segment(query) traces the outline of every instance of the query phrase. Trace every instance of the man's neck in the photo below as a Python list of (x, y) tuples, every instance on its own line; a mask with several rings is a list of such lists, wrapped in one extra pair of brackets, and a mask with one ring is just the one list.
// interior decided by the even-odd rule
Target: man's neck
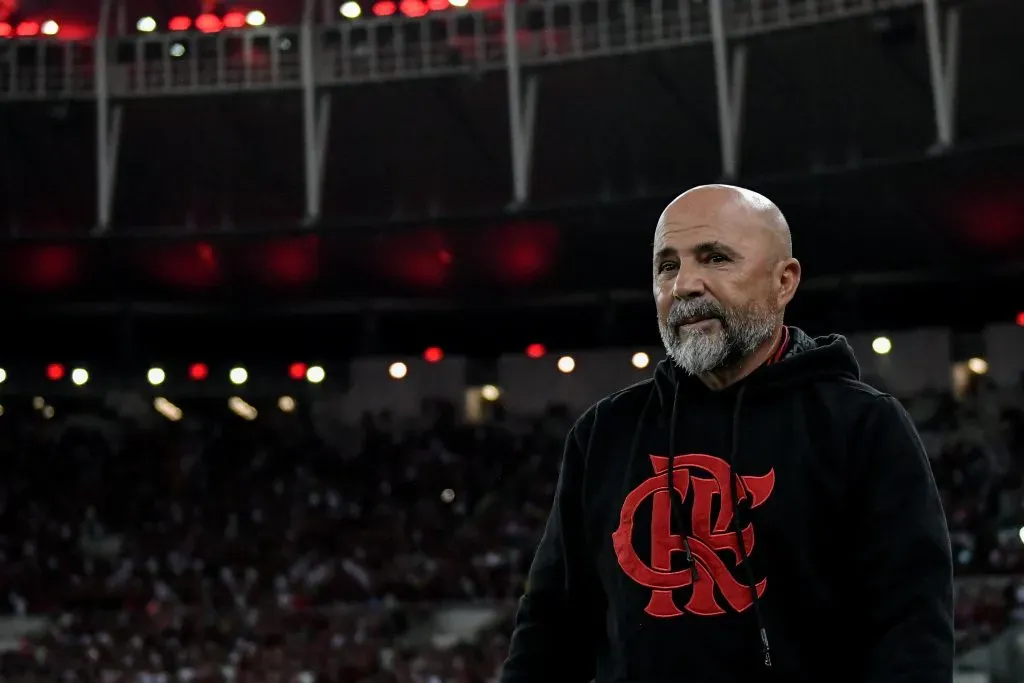
[(699, 378), (711, 391), (720, 391), (740, 381), (771, 360), (778, 352), (783, 341), (784, 327), (780, 324), (770, 337), (757, 348), (754, 352), (735, 364), (700, 376)]

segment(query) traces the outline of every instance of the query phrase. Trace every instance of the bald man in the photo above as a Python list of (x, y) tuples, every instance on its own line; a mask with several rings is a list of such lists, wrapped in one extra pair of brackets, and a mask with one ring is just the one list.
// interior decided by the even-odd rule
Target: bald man
[(603, 399), (581, 416), (568, 435), (554, 502), (521, 601), (501, 683), (683, 683), (951, 683), (953, 666), (952, 569), (948, 531), (927, 458), (909, 417), (895, 399), (859, 381), (859, 368), (847, 341), (838, 335), (815, 338), (784, 324), (784, 311), (799, 287), (801, 273), (784, 216), (772, 202), (757, 193), (731, 186), (702, 186), (680, 195), (663, 211), (654, 234), (652, 276), (659, 327), (668, 358), (657, 366), (652, 378)]

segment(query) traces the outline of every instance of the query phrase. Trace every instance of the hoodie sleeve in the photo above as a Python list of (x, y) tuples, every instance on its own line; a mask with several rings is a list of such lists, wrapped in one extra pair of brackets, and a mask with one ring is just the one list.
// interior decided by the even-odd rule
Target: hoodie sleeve
[(865, 622), (867, 626), (864, 683), (948, 683), (952, 682), (954, 650), (952, 561), (948, 529), (930, 464), (913, 423), (901, 405), (889, 395), (875, 400), (860, 435), (861, 476), (856, 488), (858, 508), (854, 522), (855, 571), (861, 585)]
[(528, 574), (525, 593), (520, 600), (509, 651), (499, 683), (586, 683), (594, 679), (596, 664), (596, 626), (604, 624), (603, 600), (590, 557), (586, 551), (582, 513), (583, 452), (578, 423), (568, 434), (553, 504), (543, 535)]

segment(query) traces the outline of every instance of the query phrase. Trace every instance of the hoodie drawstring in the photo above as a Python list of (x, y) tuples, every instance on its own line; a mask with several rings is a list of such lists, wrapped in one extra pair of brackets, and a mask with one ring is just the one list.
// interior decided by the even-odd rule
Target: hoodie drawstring
[(756, 582), (744, 542), (740, 523), (738, 519), (739, 513), (739, 500), (737, 489), (736, 463), (738, 452), (740, 425), (739, 419), (746, 386), (741, 386), (738, 392), (734, 406), (732, 417), (729, 463), (732, 476), (729, 487), (733, 509), (732, 524), (733, 529), (739, 549), (741, 562), (744, 568), (748, 587), (750, 591), (755, 618), (758, 627), (764, 666), (768, 668), (772, 667), (769, 640), (760, 607)]
[[(739, 443), (739, 419), (746, 386), (741, 386), (738, 392), (732, 414), (730, 450), (728, 460), (731, 478), (728, 486), (733, 507), (732, 528), (738, 544), (741, 563), (744, 567), (746, 582), (751, 595), (754, 614), (759, 633), (763, 664), (767, 668), (772, 667), (769, 640), (761, 611), (756, 581), (743, 540), (741, 527), (738, 521), (739, 503), (736, 484), (736, 465)], [(674, 485), (674, 463), (676, 456), (676, 431), (680, 398), (679, 384), (677, 383), (673, 397), (669, 430), (669, 456), (668, 485), (670, 500), (671, 517), (683, 536), (687, 562), (691, 571), (693, 583), (697, 582), (699, 574), (691, 549), (688, 532), (690, 527), (684, 523), (682, 505), (676, 503), (676, 493)]]

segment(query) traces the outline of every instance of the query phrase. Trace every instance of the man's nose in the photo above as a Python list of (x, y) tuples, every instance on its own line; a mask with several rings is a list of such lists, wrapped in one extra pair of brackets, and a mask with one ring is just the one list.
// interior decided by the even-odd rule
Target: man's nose
[(693, 273), (680, 269), (674, 282), (672, 292), (674, 299), (681, 300), (700, 297), (706, 292), (706, 287), (704, 282), (700, 277)]

